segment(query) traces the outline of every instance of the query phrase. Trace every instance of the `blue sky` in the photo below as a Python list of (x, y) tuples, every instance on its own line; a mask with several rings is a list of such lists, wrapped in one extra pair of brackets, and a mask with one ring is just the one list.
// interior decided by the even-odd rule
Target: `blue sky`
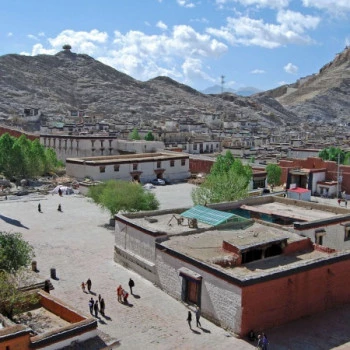
[(274, 88), (282, 84), (295, 82), (299, 78), (315, 73), (325, 64), (330, 61), (350, 43), (350, 0), (97, 0), (0, 0), (0, 55), (15, 53), (29, 55), (54, 54), (61, 50), (64, 44), (71, 44), (73, 52), (87, 54), (104, 63), (141, 81), (164, 75), (199, 90), (222, 82), (220, 77), (224, 75), (224, 88), (238, 89), (249, 85), (264, 90)]

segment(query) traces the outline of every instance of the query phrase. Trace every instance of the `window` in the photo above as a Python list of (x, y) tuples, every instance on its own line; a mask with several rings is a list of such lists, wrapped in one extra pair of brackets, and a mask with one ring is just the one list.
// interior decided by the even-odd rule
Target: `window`
[[(326, 231), (323, 229), (317, 229), (319, 230), (315, 230), (315, 244), (322, 245), (323, 245), (323, 238), (326, 234)], [(349, 228), (350, 230), (350, 225)]]
[(193, 150), (197, 150), (197, 144), (195, 142), (193, 145)]
[(344, 240), (350, 240), (350, 225), (346, 225), (348, 226), (345, 226), (345, 235)]
[(100, 166), (100, 173), (105, 173), (105, 166)]
[(161, 168), (161, 161), (157, 161), (157, 168)]
[(170, 167), (174, 167), (175, 163), (175, 161), (174, 160), (170, 160)]
[(139, 164), (135, 163), (133, 165), (133, 169), (135, 172), (138, 168), (138, 165)]
[(186, 159), (181, 159), (181, 166), (185, 166), (186, 164)]
[(114, 165), (114, 170), (115, 172), (119, 172), (119, 167), (121, 166), (117, 165)]

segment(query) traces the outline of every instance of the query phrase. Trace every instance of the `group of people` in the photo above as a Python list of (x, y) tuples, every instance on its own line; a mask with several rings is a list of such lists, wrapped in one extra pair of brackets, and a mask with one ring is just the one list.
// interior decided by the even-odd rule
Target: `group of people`
[[(201, 327), (200, 319), (201, 315), (201, 311), (199, 306), (197, 306), (195, 312), (196, 321), (196, 325), (197, 327)], [(192, 324), (191, 326), (192, 318), (192, 314), (190, 310), (188, 312), (187, 321), (189, 325), (190, 329), (192, 329)]]
[[(97, 319), (98, 315), (98, 312), (100, 312), (102, 316), (105, 316), (105, 304), (104, 297), (103, 299), (100, 293), (98, 296), (98, 300), (93, 300), (92, 296), (89, 301), (89, 305), (90, 313), (96, 317)], [(92, 282), (90, 278), (85, 282), (82, 282), (81, 285), (83, 292), (86, 292), (86, 287), (89, 293), (91, 292)]]
[(91, 299), (89, 301), (89, 307), (91, 315), (94, 315), (97, 319), (98, 315), (98, 312), (100, 312), (102, 316), (105, 316), (105, 304), (104, 297), (103, 299), (99, 293), (98, 300), (96, 298), (95, 302), (91, 296)]
[[(117, 293), (117, 297), (118, 301), (124, 303), (124, 304), (128, 304), (128, 299), (129, 293), (120, 285), (119, 285), (116, 291)], [(135, 285), (134, 281), (130, 278), (128, 283), (130, 291), (130, 294), (133, 294), (133, 292), (132, 290)]]

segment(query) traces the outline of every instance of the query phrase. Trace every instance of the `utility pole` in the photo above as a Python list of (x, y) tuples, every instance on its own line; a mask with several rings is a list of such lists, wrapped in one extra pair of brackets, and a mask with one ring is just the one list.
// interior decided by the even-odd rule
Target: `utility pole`
[(338, 153), (337, 168), (337, 195), (336, 193), (337, 198), (341, 198), (339, 196), (339, 186), (340, 174), (339, 170), (340, 158), (340, 153)]
[(224, 91), (224, 85), (225, 81), (224, 80), (225, 76), (223, 74), (221, 77), (221, 93), (225, 92)]

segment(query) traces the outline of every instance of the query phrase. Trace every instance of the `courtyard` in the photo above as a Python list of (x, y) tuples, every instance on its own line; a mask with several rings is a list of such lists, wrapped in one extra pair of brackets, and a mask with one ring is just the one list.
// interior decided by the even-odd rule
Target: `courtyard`
[[(85, 314), (89, 313), (88, 301), (92, 295), (95, 300), (100, 293), (106, 302), (106, 317), (99, 316), (99, 329), (106, 345), (119, 342), (121, 348), (130, 349), (254, 349), (256, 345), (236, 337), (205, 319), (201, 320), (202, 328), (197, 328), (193, 318), (191, 332), (186, 321), (188, 307), (172, 298), (148, 281), (113, 261), (114, 231), (108, 224), (110, 215), (81, 195), (60, 196), (56, 195), (12, 197), (0, 202), (0, 229), (4, 231), (21, 232), (24, 238), (34, 246), (38, 270), (37, 276), (43, 279), (50, 278), (50, 269), (56, 268), (57, 279), (51, 279), (55, 289), (50, 293), (70, 304)], [(270, 341), (270, 349), (350, 349), (350, 338), (347, 325), (350, 318), (350, 305), (310, 317), (270, 330), (266, 330)], [(163, 209), (174, 207), (188, 207), (192, 205), (190, 194), (193, 186), (188, 184), (170, 185), (154, 189)], [(117, 302), (116, 289), (120, 283), (126, 290), (129, 277), (135, 281), (134, 295), (129, 296), (129, 306)], [(92, 294), (84, 293), (81, 288), (81, 283), (89, 278), (92, 280)], [(56, 210), (61, 203), (62, 212)], [(37, 208), (40, 202), (42, 214)], [(96, 345), (90, 349), (100, 349)]]

